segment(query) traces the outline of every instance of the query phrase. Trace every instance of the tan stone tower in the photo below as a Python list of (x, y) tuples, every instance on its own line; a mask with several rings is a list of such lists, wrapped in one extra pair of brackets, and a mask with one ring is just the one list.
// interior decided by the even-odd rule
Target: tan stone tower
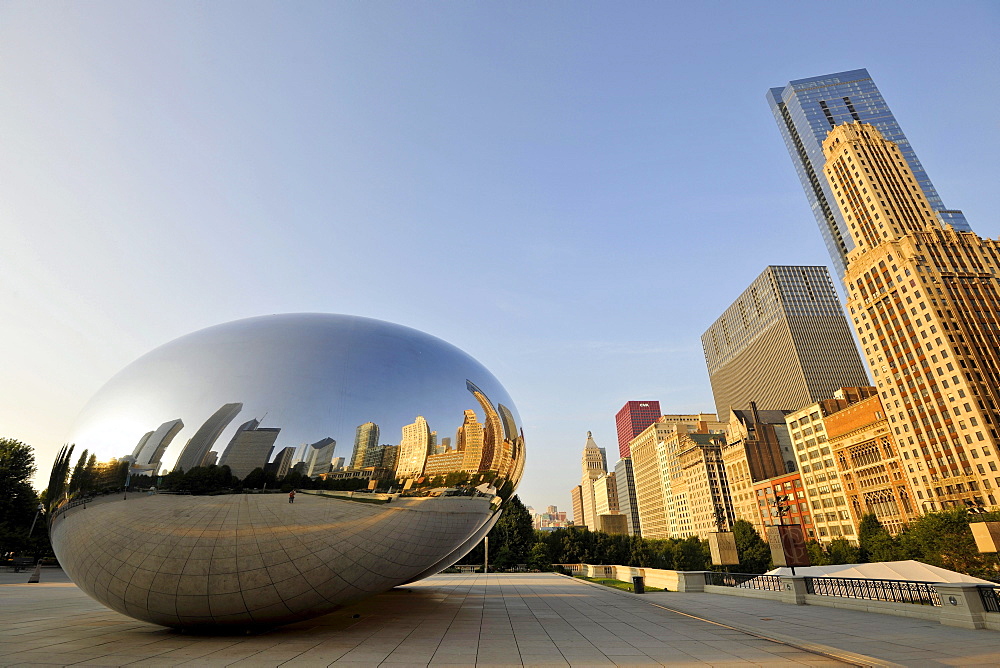
[(918, 505), (925, 512), (956, 506), (996, 506), (1000, 479), (997, 426), (1000, 406), (1000, 242), (941, 226), (898, 147), (885, 139), (873, 125), (854, 123), (836, 126), (823, 144), (826, 161), (824, 171), (857, 247), (849, 254), (845, 279), (848, 309), (880, 396)]
[(594, 481), (607, 474), (606, 457), (604, 451), (598, 447), (591, 434), (588, 430), (587, 439), (581, 461), (582, 476), (581, 485), (584, 523), (593, 531), (598, 530)]

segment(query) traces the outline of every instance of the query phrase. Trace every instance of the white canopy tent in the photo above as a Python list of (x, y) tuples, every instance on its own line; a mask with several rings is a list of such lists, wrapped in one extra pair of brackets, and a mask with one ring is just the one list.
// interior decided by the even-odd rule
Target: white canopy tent
[[(911, 560), (903, 561), (800, 567), (795, 568), (795, 576), (879, 579), (927, 582), (964, 582), (982, 584), (996, 584), (984, 580), (946, 569)], [(772, 570), (766, 574), (788, 576), (792, 575), (790, 567), (780, 567)]]

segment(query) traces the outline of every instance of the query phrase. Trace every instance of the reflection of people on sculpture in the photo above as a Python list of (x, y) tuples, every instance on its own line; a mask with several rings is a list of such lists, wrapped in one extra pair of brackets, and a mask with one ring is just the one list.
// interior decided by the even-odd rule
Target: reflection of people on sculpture
[(294, 489), (289, 492), (289, 504), (294, 503), (295, 497), (295, 491)]

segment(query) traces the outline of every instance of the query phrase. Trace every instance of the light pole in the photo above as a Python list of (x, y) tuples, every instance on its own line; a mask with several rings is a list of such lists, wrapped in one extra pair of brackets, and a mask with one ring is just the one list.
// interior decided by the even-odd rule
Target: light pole
[(44, 509), (43, 503), (39, 502), (36, 511), (28, 536), (30, 538), (32, 534), (39, 515)]

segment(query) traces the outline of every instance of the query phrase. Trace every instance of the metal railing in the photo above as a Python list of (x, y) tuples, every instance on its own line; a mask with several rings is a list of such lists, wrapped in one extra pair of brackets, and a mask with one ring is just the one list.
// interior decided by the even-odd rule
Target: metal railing
[(854, 578), (805, 577), (805, 582), (807, 593), (816, 595), (918, 604), (922, 605), (941, 606), (940, 596), (931, 582)]
[(1000, 612), (1000, 587), (984, 585), (980, 585), (979, 592), (984, 608), (988, 612)]
[(782, 591), (780, 576), (775, 575), (736, 573), (706, 572), (706, 584), (719, 586), (772, 591)]

